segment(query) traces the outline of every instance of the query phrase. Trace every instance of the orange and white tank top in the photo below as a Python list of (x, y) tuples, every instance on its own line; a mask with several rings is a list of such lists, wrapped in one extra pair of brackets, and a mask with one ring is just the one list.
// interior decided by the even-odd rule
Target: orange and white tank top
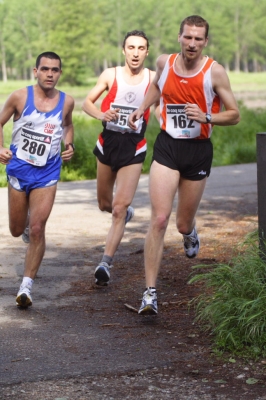
[(141, 82), (136, 85), (128, 85), (123, 78), (122, 71), (122, 67), (115, 67), (115, 78), (113, 84), (105, 98), (103, 100), (101, 106), (101, 111), (105, 112), (111, 108), (116, 109), (120, 109), (118, 120), (114, 122), (108, 122), (104, 124), (105, 128), (109, 130), (123, 133), (128, 132), (144, 135), (151, 110), (147, 109), (142, 118), (137, 122), (139, 123), (137, 131), (131, 129), (128, 124), (128, 118), (131, 113), (138, 109), (142, 102), (150, 84), (150, 70), (146, 68), (144, 70), (144, 76)]
[(184, 111), (184, 108), (187, 102), (198, 105), (201, 110), (205, 113), (218, 113), (222, 107), (222, 103), (219, 97), (213, 90), (211, 76), (211, 69), (215, 61), (207, 56), (204, 64), (198, 72), (191, 76), (183, 76), (177, 73), (174, 68), (175, 62), (179, 54), (171, 54), (168, 58), (158, 83), (161, 94), (160, 101), (160, 123), (161, 129), (166, 131), (172, 138), (191, 139), (209, 139), (212, 133), (212, 124), (202, 124), (187, 117)]

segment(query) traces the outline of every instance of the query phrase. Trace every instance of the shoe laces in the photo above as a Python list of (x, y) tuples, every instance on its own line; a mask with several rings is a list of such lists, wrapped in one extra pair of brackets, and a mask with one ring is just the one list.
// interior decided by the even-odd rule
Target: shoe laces
[(197, 241), (197, 238), (195, 237), (188, 237), (184, 238), (184, 243), (187, 248), (194, 247)]
[(147, 288), (144, 293), (144, 297), (145, 296), (153, 297), (157, 295), (157, 293), (156, 289), (153, 289)]
[(110, 265), (106, 262), (103, 261), (99, 263), (98, 267), (103, 267), (109, 269), (110, 269), (114, 266), (112, 265)]
[(183, 240), (186, 247), (187, 248), (194, 247), (198, 240), (197, 233), (194, 228), (191, 234), (189, 235), (183, 235)]
[(29, 293), (31, 292), (31, 286), (23, 284), (21, 284), (19, 292), (20, 291), (21, 293), (21, 291)]

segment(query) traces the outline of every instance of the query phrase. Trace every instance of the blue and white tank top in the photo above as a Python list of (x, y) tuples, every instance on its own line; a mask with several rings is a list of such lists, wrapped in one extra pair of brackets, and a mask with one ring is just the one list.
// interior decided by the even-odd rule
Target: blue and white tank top
[[(59, 91), (59, 100), (55, 108), (48, 112), (41, 112), (35, 107), (33, 86), (27, 86), (28, 93), (26, 103), (20, 118), (13, 123), (12, 142), (10, 148), (13, 154), (13, 158), (7, 168), (7, 174), (25, 179), (25, 172), (27, 176), (28, 170), (32, 172), (32, 167), (35, 167), (36, 174), (45, 177), (46, 170), (50, 176), (51, 168), (60, 169), (62, 161), (60, 156), (61, 148), (61, 143), (63, 136), (64, 129), (62, 125), (62, 121), (65, 98), (65, 93)], [(40, 170), (39, 174), (36, 170)]]

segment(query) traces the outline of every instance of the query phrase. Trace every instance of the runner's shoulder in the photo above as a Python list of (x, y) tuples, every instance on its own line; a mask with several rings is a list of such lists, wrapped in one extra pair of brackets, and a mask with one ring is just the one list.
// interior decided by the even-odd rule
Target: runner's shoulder
[(23, 103), (24, 106), (27, 96), (27, 89), (25, 86), (24, 88), (18, 89), (11, 93), (8, 98), (7, 101), (7, 102), (15, 104), (16, 106), (19, 104)]

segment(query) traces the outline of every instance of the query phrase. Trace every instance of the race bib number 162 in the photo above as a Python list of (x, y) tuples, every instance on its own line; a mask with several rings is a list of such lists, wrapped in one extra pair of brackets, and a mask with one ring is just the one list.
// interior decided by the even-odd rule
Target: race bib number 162
[(201, 128), (201, 124), (193, 120), (188, 118), (186, 114), (184, 109), (185, 105), (168, 104), (166, 107), (166, 132), (175, 138), (194, 138), (200, 135)]

